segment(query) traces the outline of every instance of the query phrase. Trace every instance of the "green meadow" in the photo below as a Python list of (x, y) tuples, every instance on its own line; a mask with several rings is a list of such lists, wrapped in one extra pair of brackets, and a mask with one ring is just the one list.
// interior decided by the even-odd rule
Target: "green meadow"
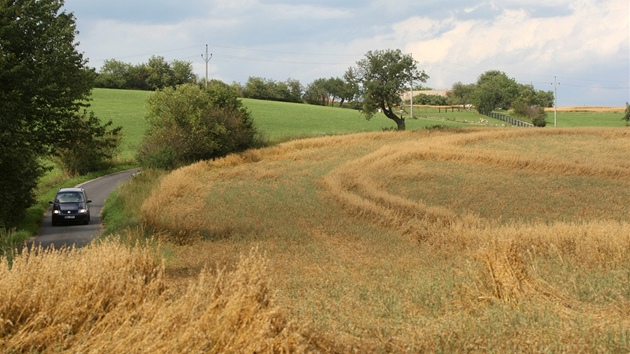
[[(619, 111), (615, 112), (558, 112), (556, 120), (557, 127), (565, 127), (569, 128), (578, 127), (623, 127), (626, 123), (621, 119), (625, 116), (623, 111)], [(554, 126), (554, 112), (547, 112), (547, 117), (546, 119), (548, 128)]]
[[(367, 120), (356, 110), (335, 107), (248, 99), (243, 99), (243, 103), (251, 113), (259, 130), (272, 143), (301, 138), (386, 130), (395, 128), (395, 123), (388, 119), (382, 114), (376, 114), (371, 120)], [(147, 91), (103, 89), (94, 89), (90, 108), (103, 121), (113, 120), (114, 125), (123, 126), (123, 143), (120, 154), (120, 162), (125, 163), (133, 162), (136, 150), (141, 142), (146, 126), (144, 118), (146, 111), (146, 99), (152, 93)], [(409, 118), (409, 107), (403, 114), (406, 118), (407, 130), (414, 130), (437, 126), (450, 127), (505, 126), (504, 122), (483, 116), (472, 110), (416, 106), (413, 111), (414, 119)], [(570, 112), (557, 112), (557, 127), (624, 127), (623, 112)], [(547, 128), (554, 128), (554, 112), (547, 112)], [(488, 123), (481, 123), (481, 119), (486, 119)]]
[[(298, 138), (322, 136), (394, 129), (396, 125), (382, 114), (376, 114), (371, 120), (367, 120), (358, 111), (336, 107), (247, 99), (243, 99), (244, 106), (250, 111), (259, 130), (271, 143)], [(146, 99), (152, 92), (145, 91), (102, 89), (94, 89), (90, 109), (104, 122), (111, 119), (115, 125), (123, 126), (123, 143), (120, 156), (121, 162), (128, 162), (133, 159), (137, 148), (141, 142), (146, 126), (144, 118), (146, 111)], [(436, 108), (416, 107), (414, 111), (414, 119), (407, 118), (407, 129), (412, 130), (436, 126), (453, 127), (480, 126), (480, 118), (488, 118), (467, 110), (445, 112)], [(487, 125), (499, 126), (504, 123), (498, 120), (488, 119)], [(408, 112), (403, 114), (408, 117)]]

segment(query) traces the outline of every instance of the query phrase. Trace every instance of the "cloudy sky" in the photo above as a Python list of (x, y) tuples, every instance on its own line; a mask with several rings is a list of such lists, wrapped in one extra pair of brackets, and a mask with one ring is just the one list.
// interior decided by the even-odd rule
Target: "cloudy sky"
[[(430, 77), (426, 85), (435, 89), (450, 88), (454, 82), (473, 83), (486, 70), (500, 70), (524, 84), (532, 84), (539, 90), (557, 90), (558, 106), (589, 105), (621, 106), (630, 100), (630, 6), (628, 0), (360, 0), (66, 0), (65, 8), (77, 17), (79, 49), (89, 60), (89, 65), (99, 70), (105, 59), (114, 59), (132, 64), (146, 63), (151, 55), (162, 56), (168, 61), (179, 60), (190, 61), (199, 77), (205, 77), (206, 64), (203, 58), (206, 43), (212, 56), (208, 63), (209, 79), (245, 83), (251, 75), (281, 81), (292, 78), (306, 85), (317, 78), (340, 77), (370, 50), (398, 49), (411, 54)], [(555, 76), (559, 85), (553, 85)]]

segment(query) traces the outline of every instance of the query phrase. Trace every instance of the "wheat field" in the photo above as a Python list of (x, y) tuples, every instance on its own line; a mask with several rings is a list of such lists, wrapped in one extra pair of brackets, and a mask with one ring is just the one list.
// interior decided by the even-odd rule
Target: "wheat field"
[[(626, 129), (478, 129), (366, 133), (298, 140), (188, 166), (161, 177), (140, 208), (143, 230), (129, 230), (130, 234), (151, 234), (159, 247), (105, 242), (82, 250), (24, 255), (0, 276), (2, 350), (16, 352), (112, 352), (129, 347), (131, 352), (624, 352), (630, 351), (630, 159), (630, 131)], [(45, 302), (33, 294), (18, 307), (13, 300), (34, 292), (55, 289)], [(132, 182), (123, 186), (122, 193), (139, 188)], [(75, 269), (76, 277), (61, 276)], [(77, 301), (85, 291), (91, 296)]]

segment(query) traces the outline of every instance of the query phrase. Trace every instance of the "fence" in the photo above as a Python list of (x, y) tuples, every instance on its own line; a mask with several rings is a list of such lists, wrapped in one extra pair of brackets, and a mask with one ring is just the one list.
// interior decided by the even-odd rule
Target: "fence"
[(491, 112), (479, 112), (482, 114), (492, 118), (498, 119), (517, 126), (528, 127), (533, 127), (534, 125), (530, 123), (524, 122), (516, 119), (499, 113)]

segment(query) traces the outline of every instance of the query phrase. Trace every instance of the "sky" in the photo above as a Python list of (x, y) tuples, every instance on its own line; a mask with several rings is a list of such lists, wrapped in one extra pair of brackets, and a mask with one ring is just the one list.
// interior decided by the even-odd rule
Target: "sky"
[(340, 77), (370, 50), (398, 49), (412, 56), (430, 77), (424, 86), (436, 89), (449, 89), (455, 82), (474, 83), (481, 74), (490, 70), (498, 70), (522, 84), (532, 84), (536, 89), (557, 92), (557, 106), (621, 106), (630, 101), (630, 5), (628, 0), (503, 0), (484, 1), (450, 0), (102, 0), (65, 0), (65, 10), (76, 16), (78, 48), (89, 61), (88, 65), (99, 70), (105, 60), (112, 59), (133, 64), (146, 63), (151, 56), (163, 56), (167, 61), (180, 60), (191, 62), (195, 72), (201, 79), (206, 76), (206, 44), (208, 48), (208, 78), (245, 84), (250, 76), (280, 81), (296, 78), (305, 86), (319, 78)]

